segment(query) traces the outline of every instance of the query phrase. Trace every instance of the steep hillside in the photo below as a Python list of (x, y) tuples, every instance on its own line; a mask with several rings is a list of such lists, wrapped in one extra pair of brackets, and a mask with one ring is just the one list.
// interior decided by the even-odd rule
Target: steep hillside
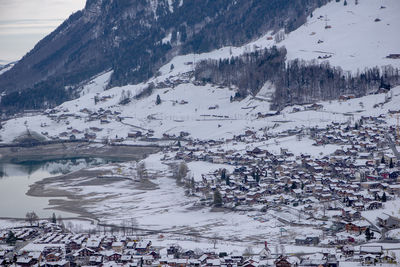
[(307, 60), (328, 61), (334, 66), (340, 66), (344, 70), (353, 72), (362, 71), (366, 68), (389, 65), (396, 67), (400, 67), (400, 59), (396, 59), (386, 58), (391, 54), (400, 54), (400, 36), (397, 31), (400, 27), (399, 11), (400, 13), (400, 1), (396, 0), (346, 0), (347, 5), (344, 5), (344, 0), (338, 2), (332, 1), (324, 6), (313, 11), (313, 16), (308, 18), (306, 23), (301, 27), (287, 35), (285, 40), (280, 43), (288, 49), (288, 60), (299, 58)]
[[(25, 90), (26, 94), (12, 94), (15, 103), (26, 103), (18, 108), (36, 108), (53, 105), (74, 97), (74, 92), (64, 92), (65, 86), (76, 85), (101, 72), (112, 69), (113, 73), (108, 87), (141, 82), (153, 76), (157, 70), (174, 56), (183, 53), (209, 51), (216, 48), (228, 45), (241, 45), (264, 34), (269, 30), (284, 28), (290, 31), (295, 29), (304, 23), (307, 17), (314, 8), (326, 2), (326, 0), (273, 0), (267, 1), (245, 0), (200, 1), (190, 0), (116, 0), (112, 1), (88, 0), (85, 9), (74, 14), (57, 29), (37, 44), (34, 49), (18, 62), (14, 68), (0, 76), (0, 91), (8, 93)], [(42, 99), (33, 105), (29, 104), (24, 97)], [(53, 90), (51, 98), (46, 94)], [(30, 93), (35, 89), (38, 93)]]

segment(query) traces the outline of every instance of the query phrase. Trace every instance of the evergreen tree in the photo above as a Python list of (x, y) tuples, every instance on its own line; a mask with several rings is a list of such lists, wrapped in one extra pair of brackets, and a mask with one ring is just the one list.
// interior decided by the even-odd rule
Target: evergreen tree
[(214, 199), (213, 197), (214, 202), (214, 206), (217, 207), (221, 207), (222, 205), (222, 198), (220, 193), (218, 189), (217, 188), (214, 192)]
[(55, 213), (52, 214), (51, 222), (55, 224), (57, 223), (57, 221)]
[(371, 234), (370, 228), (368, 227), (365, 232), (366, 239), (368, 242), (371, 238), (372, 237)]
[(230, 178), (228, 174), (226, 177), (226, 185), (229, 186), (230, 186)]
[(221, 180), (226, 180), (226, 169), (223, 169), (221, 172)]
[(347, 0), (344, 1), (344, 6), (347, 6)]
[(385, 164), (385, 160), (384, 155), (382, 155), (381, 162), (383, 164)]
[(157, 95), (155, 104), (157, 105), (161, 104), (161, 99), (159, 95)]
[(289, 188), (288, 184), (285, 184), (284, 189), (285, 192), (289, 192), (290, 189)]
[(392, 158), (390, 159), (389, 168), (392, 169), (394, 167)]
[(297, 185), (294, 181), (291, 186), (292, 191), (293, 189), (297, 189)]
[(387, 200), (387, 197), (385, 191), (382, 196), (382, 197), (381, 201), (384, 202), (388, 201)]
[(14, 233), (15, 232), (10, 231), (9, 232), (6, 239), (6, 243), (9, 245), (14, 245), (16, 243), (17, 239)]

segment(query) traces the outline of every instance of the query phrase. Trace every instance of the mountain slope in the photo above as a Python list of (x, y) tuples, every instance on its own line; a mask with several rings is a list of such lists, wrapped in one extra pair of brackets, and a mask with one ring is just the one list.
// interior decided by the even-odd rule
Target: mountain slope
[[(112, 1), (88, 0), (85, 9), (74, 14), (52, 33), (41, 41), (11, 70), (0, 76), (0, 92), (9, 92), (27, 90), (41, 90), (44, 102), (57, 103), (54, 99), (47, 99), (44, 91), (57, 90), (59, 94), (68, 85), (76, 85), (103, 71), (113, 69), (113, 74), (110, 80), (110, 86), (122, 85), (141, 82), (153, 76), (157, 70), (175, 55), (195, 51), (208, 51), (225, 45), (240, 45), (260, 36), (269, 30), (285, 28), (289, 31), (299, 27), (313, 9), (328, 0), (271, 0), (267, 1), (245, 0), (198, 1), (194, 0), (116, 0)], [(65, 97), (75, 97), (69, 93), (58, 101), (63, 101)]]
[(361, 71), (368, 67), (391, 65), (395, 67), (400, 67), (400, 60), (387, 58), (388, 54), (400, 54), (400, 35), (397, 33), (400, 26), (399, 12), (400, 14), (400, 1), (396, 0), (359, 0), (357, 6), (355, 1), (348, 1), (345, 7), (343, 0), (339, 2), (332, 1), (326, 5), (313, 11), (313, 17), (309, 17), (306, 23), (301, 27), (290, 33), (282, 43), (288, 50), (288, 60), (299, 58), (307, 60), (329, 61), (331, 65), (341, 67), (346, 71), (350, 71), (354, 73)]

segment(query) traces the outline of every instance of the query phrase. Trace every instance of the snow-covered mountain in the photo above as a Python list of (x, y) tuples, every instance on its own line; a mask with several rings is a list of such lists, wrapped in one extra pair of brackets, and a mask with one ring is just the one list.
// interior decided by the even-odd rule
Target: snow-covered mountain
[[(20, 90), (30, 98), (44, 98), (48, 104), (35, 103), (31, 108), (50, 106), (75, 97), (74, 91), (64, 92), (64, 86), (75, 86), (102, 72), (112, 69), (113, 73), (108, 87), (118, 86), (145, 81), (156, 74), (156, 70), (178, 54), (208, 51), (228, 45), (241, 45), (271, 30), (282, 28), (290, 31), (300, 26), (313, 9), (328, 0), (272, 0), (268, 1), (242, 0), (199, 1), (191, 0), (118, 0), (112, 1), (88, 0), (84, 9), (75, 13), (53, 32), (42, 40), (9, 71), (0, 76), (0, 92), (12, 93)], [(27, 101), (20, 96), (18, 102)], [(19, 97), (14, 94), (13, 99)]]
[[(95, 138), (100, 141), (106, 139), (118, 140), (122, 137), (127, 144), (137, 143), (146, 144), (139, 138), (128, 138), (128, 134), (140, 131), (144, 136), (160, 138), (164, 136), (177, 136), (189, 134), (193, 138), (208, 139), (228, 139), (249, 129), (262, 134), (266, 132), (277, 132), (292, 128), (326, 124), (330, 120), (347, 121), (348, 117), (344, 112), (354, 113), (358, 116), (373, 114), (386, 114), (389, 109), (395, 109), (400, 101), (397, 87), (393, 91), (391, 101), (381, 109), (376, 108), (377, 104), (385, 103), (385, 94), (370, 96), (342, 103), (338, 101), (322, 102), (323, 107), (321, 111), (305, 111), (306, 107), (299, 107), (300, 112), (293, 113), (293, 107), (287, 107), (279, 115), (271, 116), (270, 103), (275, 89), (273, 83), (267, 82), (256, 95), (250, 95), (239, 101), (231, 101), (237, 89), (195, 81), (192, 74), (197, 62), (207, 59), (226, 59), (276, 45), (286, 47), (288, 51), (287, 61), (298, 57), (306, 60), (329, 61), (331, 65), (355, 72), (366, 67), (384, 66), (390, 64), (396, 67), (400, 66), (400, 59), (388, 59), (386, 55), (400, 53), (396, 48), (400, 37), (394, 33), (400, 22), (394, 18), (400, 10), (400, 3), (395, 0), (359, 0), (357, 5), (352, 1), (348, 1), (346, 6), (341, 2), (332, 1), (326, 5), (313, 11), (305, 24), (289, 34), (271, 31), (262, 36), (242, 46), (228, 46), (205, 53), (193, 53), (176, 56), (158, 69), (157, 76), (139, 84), (108, 88), (114, 72), (113, 70), (107, 71), (93, 77), (90, 81), (79, 87), (79, 98), (65, 103), (41, 115), (13, 119), (5, 122), (0, 134), (4, 142), (12, 142), (14, 138), (25, 131), (27, 127), (51, 139), (59, 138), (66, 139), (71, 137), (84, 138), (86, 134), (95, 134)], [(155, 103), (158, 95), (162, 103)], [(359, 102), (364, 102), (364, 108), (360, 108)], [(335, 112), (342, 109), (343, 113)]]

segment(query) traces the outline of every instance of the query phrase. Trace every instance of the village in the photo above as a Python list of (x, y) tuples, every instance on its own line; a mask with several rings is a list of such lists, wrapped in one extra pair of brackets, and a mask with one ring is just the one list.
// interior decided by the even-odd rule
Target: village
[[(247, 251), (234, 254), (216, 250), (206, 251), (187, 249), (177, 241), (172, 246), (158, 245), (157, 241), (166, 237), (161, 234), (151, 240), (118, 227), (107, 233), (74, 233), (61, 224), (38, 221), (32, 225), (1, 230), (0, 259), (2, 265), (33, 266), (166, 266), (176, 267), (197, 266), (241, 266), (245, 267), (290, 266), (346, 266), (383, 264), (396, 265), (396, 247), (388, 248), (384, 245), (399, 243), (397, 234), (400, 227), (400, 215), (388, 204), (398, 200), (400, 193), (399, 164), (395, 142), (398, 142), (398, 128), (386, 126), (382, 117), (369, 116), (353, 122), (339, 123), (333, 122), (326, 127), (288, 130), (275, 135), (267, 134), (263, 131), (249, 130), (225, 142), (212, 140), (204, 141), (191, 139), (183, 133), (180, 137), (168, 136), (164, 138), (178, 138), (174, 145), (164, 147), (162, 161), (166, 163), (179, 162), (178, 169), (183, 168), (183, 176), (180, 169), (175, 173), (188, 196), (199, 199), (195, 205), (236, 212), (256, 211), (266, 215), (252, 218), (263, 222), (265, 217), (271, 216), (283, 225), (317, 229), (316, 234), (303, 236), (281, 228), (279, 243), (283, 246), (289, 245), (321, 249), (305, 253), (285, 253), (285, 249), (276, 249), (272, 252), (267, 240), (262, 251)], [(294, 138), (298, 141), (309, 137), (314, 147), (333, 145), (339, 147), (332, 154), (321, 157), (308, 155), (306, 151), (297, 156), (288, 149), (281, 147), (279, 141), (285, 138)], [(228, 167), (203, 173), (197, 178), (189, 171), (193, 162), (204, 162)], [(279, 154), (269, 151), (267, 140), (274, 140), (274, 147), (280, 147)], [(132, 133), (130, 138), (141, 138), (140, 133), (135, 137)]]
[[(338, 267), (341, 261), (346, 262), (365, 265), (388, 264), (387, 266), (396, 266), (396, 258), (381, 246), (362, 245), (355, 251), (351, 244), (332, 249), (327, 248), (320, 252), (285, 255), (272, 254), (267, 242), (261, 251), (255, 252), (249, 249), (242, 253), (230, 253), (220, 250), (203, 251), (199, 249), (186, 249), (177, 243), (166, 247), (157, 245), (157, 242), (129, 235), (129, 231), (122, 233), (73, 233), (65, 229), (63, 224), (46, 221), (36, 221), (34, 225), (9, 229), (0, 232), (0, 266), (138, 266), (148, 266), (195, 267), (205, 266), (218, 267), (222, 266), (233, 267), (239, 266), (248, 267), (262, 267), (275, 266), (279, 267), (302, 266), (315, 266)], [(158, 240), (162, 239), (163, 235), (159, 235)]]

